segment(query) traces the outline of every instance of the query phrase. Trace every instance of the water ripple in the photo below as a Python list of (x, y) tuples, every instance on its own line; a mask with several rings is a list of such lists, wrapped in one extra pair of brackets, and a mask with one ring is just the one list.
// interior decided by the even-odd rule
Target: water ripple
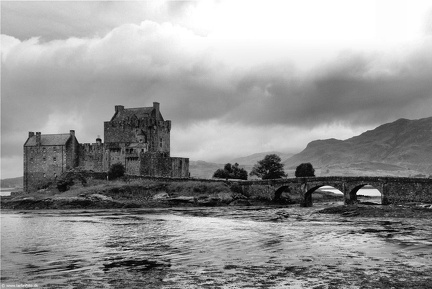
[[(199, 208), (63, 211), (55, 212), (49, 211), (2, 213), (1, 274), (3, 284), (34, 283), (42, 287), (93, 288), (142, 288), (144, 283), (146, 288), (287, 288), (307, 288), (313, 286), (342, 287), (347, 284), (361, 284), (375, 276), (403, 276), (408, 279), (413, 277), (401, 272), (416, 272), (425, 276), (432, 264), (432, 226), (428, 220), (379, 218), (375, 219), (365, 218), (347, 219), (342, 217), (316, 214), (317, 208), (266, 208), (260, 207), (240, 208)], [(352, 272), (361, 272), (349, 280), (343, 276), (343, 272)]]

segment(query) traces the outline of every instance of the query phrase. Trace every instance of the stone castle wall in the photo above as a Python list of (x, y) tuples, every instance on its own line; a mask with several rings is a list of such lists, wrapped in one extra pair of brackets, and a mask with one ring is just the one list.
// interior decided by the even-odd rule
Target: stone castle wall
[(66, 146), (36, 146), (34, 147), (24, 147), (24, 190), (29, 191), (36, 190), (45, 184), (53, 181), (65, 171), (66, 171), (68, 165), (67, 161)]
[(66, 145), (59, 145), (53, 146), (43, 145), (28, 147), (24, 147), (24, 189), (27, 191), (37, 190), (39, 188), (43, 187), (45, 183), (53, 182), (64, 172), (76, 166), (78, 162), (78, 157), (76, 153), (77, 149), (77, 144), (71, 140), (66, 143)]
[(125, 166), (125, 173), (128, 175), (139, 175), (140, 173), (140, 161), (139, 157), (127, 157), (125, 160), (126, 165)]
[(125, 120), (104, 122), (104, 127), (105, 143), (133, 143), (137, 142), (138, 134), (143, 133), (144, 137), (143, 143), (148, 143), (148, 150), (155, 152), (156, 151), (170, 153), (170, 137), (171, 121), (157, 121), (153, 119), (145, 118), (139, 120)]
[(69, 139), (66, 143), (66, 169), (68, 170), (77, 167), (79, 164), (79, 144), (76, 138), (75, 137), (75, 131), (71, 131), (71, 133), (73, 137)]
[[(29, 140), (33, 141), (24, 145), (24, 186), (26, 191), (31, 191), (40, 187), (40, 183), (54, 181), (56, 177), (69, 170), (77, 168), (84, 171), (107, 172), (111, 165), (118, 163), (124, 164), (127, 175), (139, 175), (173, 177), (189, 177), (189, 159), (183, 158), (170, 158), (170, 139), (171, 121), (165, 121), (160, 113), (158, 103), (153, 103), (153, 107), (126, 109), (120, 105), (115, 107), (115, 113), (111, 121), (104, 122), (104, 144), (99, 136), (93, 144), (86, 143), (80, 144), (75, 137), (75, 131), (70, 131), (71, 137), (67, 141), (63, 140), (62, 144), (54, 147), (45, 146), (41, 147), (41, 135), (39, 131), (35, 136), (33, 132), (29, 132)], [(58, 143), (61, 135), (42, 135), (46, 138)], [(37, 146), (34, 141), (36, 136)]]
[(164, 155), (157, 153), (145, 153), (140, 156), (141, 160), (140, 175), (146, 176), (167, 177), (176, 177), (180, 178), (189, 177), (189, 159), (185, 158), (181, 158), (165, 157)]
[(100, 172), (104, 171), (103, 167), (104, 151), (104, 145), (100, 143), (95, 143), (91, 144), (89, 143), (79, 144), (79, 168), (87, 171), (91, 171)]

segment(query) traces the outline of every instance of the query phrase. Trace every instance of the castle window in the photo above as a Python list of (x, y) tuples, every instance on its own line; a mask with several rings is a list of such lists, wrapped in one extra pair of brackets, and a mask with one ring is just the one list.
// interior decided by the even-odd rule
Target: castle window
[(53, 147), (53, 151), (56, 152), (57, 150), (57, 148), (55, 147)]
[(56, 157), (53, 157), (53, 161), (56, 162)]
[(45, 162), (46, 161), (46, 157), (43, 157), (43, 161)]
[(46, 153), (46, 148), (45, 147), (42, 149), (43, 153)]
[(162, 138), (160, 138), (160, 146), (162, 149), (163, 142)]

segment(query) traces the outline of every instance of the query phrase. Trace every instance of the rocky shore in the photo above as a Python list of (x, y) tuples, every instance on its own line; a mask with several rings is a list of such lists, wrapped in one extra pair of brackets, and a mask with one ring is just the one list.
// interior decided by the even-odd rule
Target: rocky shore
[(44, 209), (104, 209), (127, 208), (147, 208), (151, 207), (158, 208), (170, 207), (207, 206), (212, 206), (243, 205), (247, 206), (252, 205), (264, 205), (262, 204), (275, 205), (271, 202), (251, 200), (241, 198), (237, 199), (233, 196), (229, 194), (220, 194), (216, 196), (199, 197), (187, 196), (183, 196), (171, 197), (165, 193), (155, 194), (151, 199), (136, 198), (114, 197), (104, 194), (95, 193), (86, 195), (82, 194), (78, 196), (60, 196), (36, 197), (32, 196), (4, 197), (1, 198), (1, 209), (35, 210)]
[[(252, 206), (256, 205), (281, 206), (300, 203), (299, 196), (295, 194), (284, 193), (278, 201), (274, 201), (274, 193), (271, 188), (264, 186), (257, 186), (246, 191), (242, 190), (240, 186), (233, 184), (191, 181), (181, 182), (133, 181), (122, 180), (109, 182), (97, 180), (89, 180), (85, 183), (77, 182), (66, 191), (61, 193), (56, 187), (51, 187), (31, 193), (14, 193), (10, 196), (1, 198), (1, 209), (33, 210), (42, 209), (99, 209), (122, 208), (156, 208), (192, 206), (196, 207), (215, 206)], [(328, 192), (314, 193), (314, 201), (341, 201), (343, 197)]]
[[(300, 201), (296, 194), (284, 193), (279, 200), (274, 201), (274, 192), (265, 186), (257, 187), (252, 190), (244, 191), (234, 184), (189, 181), (185, 182), (174, 182), (170, 183), (153, 181), (128, 181), (122, 180), (109, 182), (94, 180), (90, 180), (84, 184), (79, 183), (63, 193), (53, 187), (44, 189), (33, 193), (16, 192), (7, 197), (1, 197), (1, 209), (24, 210), (69, 209), (108, 209), (131, 208), (150, 208), (228, 206), (277, 206), (298, 205)], [(343, 200), (342, 196), (327, 192), (316, 192), (313, 196), (314, 203), (325, 202), (332, 206), (317, 212), (324, 214), (338, 214), (345, 217), (400, 217), (409, 218), (432, 217), (432, 205), (415, 203), (400, 205), (383, 206), (367, 202), (349, 206), (334, 206)]]

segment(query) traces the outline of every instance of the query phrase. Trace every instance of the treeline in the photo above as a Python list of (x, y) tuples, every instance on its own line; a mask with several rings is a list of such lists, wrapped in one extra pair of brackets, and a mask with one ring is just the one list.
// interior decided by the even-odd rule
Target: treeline
[[(284, 172), (284, 165), (281, 161), (281, 159), (278, 155), (274, 154), (269, 154), (255, 164), (250, 172), (249, 176), (256, 176), (264, 180), (267, 179), (277, 179), (289, 176)], [(246, 170), (240, 167), (238, 163), (236, 163), (233, 165), (230, 163), (226, 163), (223, 169), (218, 169), (213, 173), (213, 178), (230, 179), (234, 179), (247, 180), (248, 174)], [(315, 177), (315, 171), (311, 163), (302, 163), (296, 168), (295, 175), (297, 177)]]

